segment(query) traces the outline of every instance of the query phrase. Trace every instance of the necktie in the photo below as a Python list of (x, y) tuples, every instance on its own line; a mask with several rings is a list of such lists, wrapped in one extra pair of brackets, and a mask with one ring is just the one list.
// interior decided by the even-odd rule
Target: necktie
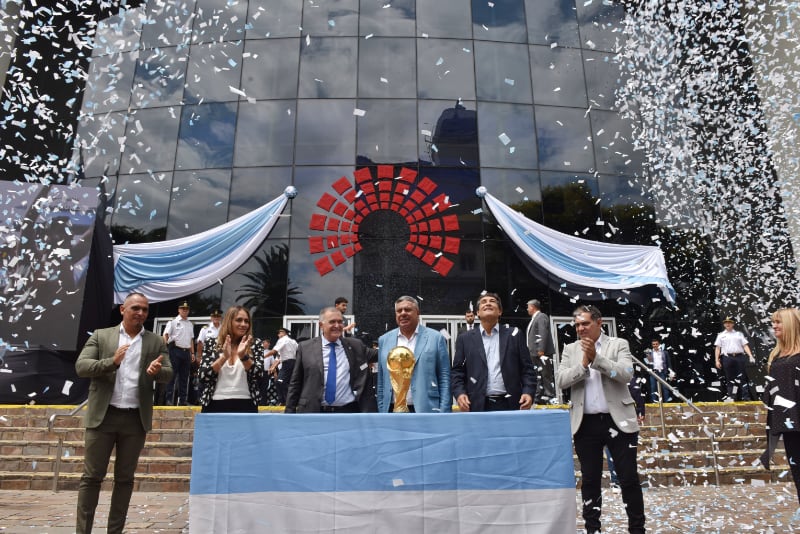
[(328, 405), (332, 405), (336, 396), (336, 343), (329, 343), (330, 350), (329, 355), (329, 363), (327, 373), (325, 391), (325, 400)]

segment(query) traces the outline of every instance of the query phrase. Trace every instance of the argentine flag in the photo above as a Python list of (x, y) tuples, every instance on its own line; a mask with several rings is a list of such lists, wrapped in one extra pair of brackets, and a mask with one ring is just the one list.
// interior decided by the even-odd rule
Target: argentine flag
[(575, 533), (576, 521), (576, 493), (569, 416), (565, 410), (539, 410), (519, 412), (428, 414), (198, 414), (195, 425), (190, 492), (190, 533), (209, 533), (421, 533)]

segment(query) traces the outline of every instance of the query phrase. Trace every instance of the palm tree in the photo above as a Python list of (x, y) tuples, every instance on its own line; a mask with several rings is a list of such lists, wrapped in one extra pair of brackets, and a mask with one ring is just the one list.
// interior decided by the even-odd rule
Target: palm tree
[(285, 315), (299, 315), (304, 313), (304, 305), (296, 296), (303, 294), (297, 287), (292, 286), (288, 276), (288, 245), (284, 243), (272, 246), (269, 250), (263, 250), (263, 258), (258, 256), (254, 257), (260, 268), (255, 271), (240, 274), (250, 280), (235, 291), (241, 294), (236, 299), (239, 304), (250, 309), (254, 316), (269, 317), (281, 317)]

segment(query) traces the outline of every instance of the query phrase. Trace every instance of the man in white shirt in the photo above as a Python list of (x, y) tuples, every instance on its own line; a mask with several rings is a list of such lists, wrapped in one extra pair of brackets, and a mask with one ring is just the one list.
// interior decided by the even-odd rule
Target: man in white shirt
[(754, 357), (747, 340), (742, 333), (734, 330), (735, 320), (730, 317), (726, 317), (723, 322), (725, 330), (719, 333), (715, 341), (715, 359), (717, 369), (723, 369), (726, 378), (727, 388), (727, 400), (740, 400), (745, 401), (754, 400), (750, 392), (749, 380), (746, 374), (746, 368), (748, 361), (755, 363)]
[[(646, 361), (651, 370), (655, 372), (660, 377), (666, 381), (671, 371), (671, 361), (669, 352), (661, 346), (659, 340), (653, 339), (651, 342), (651, 349), (646, 351)], [(655, 403), (659, 402), (658, 390), (659, 382), (651, 375), (649, 376), (651, 401)], [(670, 391), (662, 385), (661, 388), (664, 402), (670, 402), (672, 398)]]
[(192, 322), (188, 320), (189, 308), (188, 301), (182, 301), (178, 308), (178, 315), (166, 325), (163, 335), (164, 340), (168, 347), (169, 351), (170, 362), (173, 369), (173, 376), (166, 389), (166, 405), (187, 405), (188, 385), (190, 373), (192, 356), (194, 352), (194, 328)]
[(608, 447), (617, 471), (620, 489), (628, 517), (629, 533), (643, 534), (645, 521), (643, 498), (636, 462), (639, 427), (635, 405), (628, 386), (633, 374), (633, 361), (628, 342), (622, 339), (604, 335), (602, 328), (602, 313), (594, 306), (582, 306), (573, 311), (574, 323), (578, 340), (566, 346), (556, 375), (557, 387), (571, 390), (571, 425), (575, 450), (580, 463), (583, 516), (587, 533), (596, 533), (601, 531), (601, 485), (604, 447)]
[(278, 395), (278, 400), (280, 405), (285, 405), (288, 391), (289, 384), (293, 372), (298, 345), (296, 341), (291, 338), (286, 328), (280, 328), (278, 331), (278, 340), (273, 348), (265, 354), (265, 357), (274, 356), (280, 360), (280, 366), (276, 383), (276, 387)]

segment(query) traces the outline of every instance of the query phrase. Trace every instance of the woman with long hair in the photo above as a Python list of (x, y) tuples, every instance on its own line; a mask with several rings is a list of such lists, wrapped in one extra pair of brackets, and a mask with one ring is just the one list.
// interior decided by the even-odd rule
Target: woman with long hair
[(226, 311), (216, 339), (209, 339), (204, 346), (201, 365), (199, 371), (200, 380), (204, 387), (201, 402), (203, 413), (257, 413), (260, 399), (259, 381), (263, 374), (263, 347), (261, 341), (253, 337), (250, 312), (242, 306), (233, 306)]
[(779, 435), (783, 436), (784, 446), (796, 488), (797, 495), (800, 499), (800, 389), (797, 385), (800, 381), (800, 311), (796, 308), (784, 308), (772, 313), (772, 323), (776, 344), (769, 357), (767, 369), (768, 373), (763, 399), (768, 408), (767, 415), (768, 450), (762, 457), (762, 462), (767, 467)]

